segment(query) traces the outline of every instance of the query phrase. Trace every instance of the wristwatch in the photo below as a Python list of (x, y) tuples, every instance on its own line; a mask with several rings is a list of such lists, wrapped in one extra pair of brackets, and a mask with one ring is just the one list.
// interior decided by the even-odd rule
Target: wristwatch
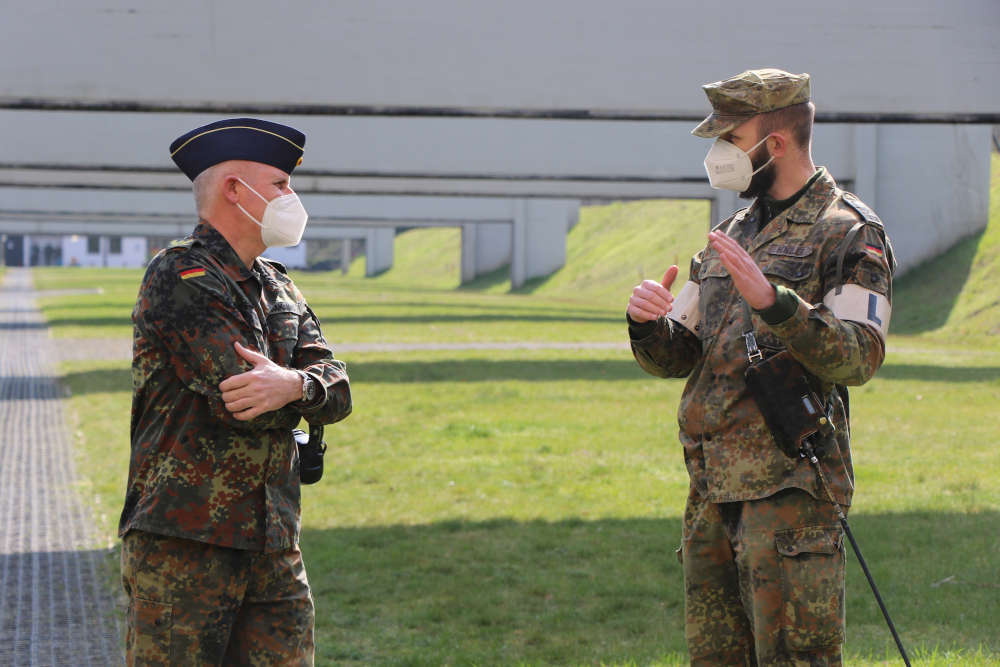
[(317, 390), (317, 383), (314, 378), (304, 371), (300, 370), (295, 370), (302, 378), (302, 397), (301, 402), (307, 404), (312, 402), (316, 396)]

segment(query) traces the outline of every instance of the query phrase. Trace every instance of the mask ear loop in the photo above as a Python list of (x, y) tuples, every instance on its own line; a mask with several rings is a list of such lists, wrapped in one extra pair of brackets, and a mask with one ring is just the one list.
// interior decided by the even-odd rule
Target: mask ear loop
[[(250, 219), (262, 229), (264, 229), (264, 225), (254, 217), (238, 203), (235, 205)], [(268, 204), (270, 202), (248, 184), (240, 177), (236, 177), (239, 182), (240, 182), (252, 192)]]
[[(750, 154), (753, 152), (768, 139), (772, 135), (768, 134), (756, 144), (752, 147), (746, 153), (749, 159)], [(762, 165), (758, 169), (751, 171), (751, 176), (756, 174), (773, 162), (775, 156), (770, 155), (768, 160)]]

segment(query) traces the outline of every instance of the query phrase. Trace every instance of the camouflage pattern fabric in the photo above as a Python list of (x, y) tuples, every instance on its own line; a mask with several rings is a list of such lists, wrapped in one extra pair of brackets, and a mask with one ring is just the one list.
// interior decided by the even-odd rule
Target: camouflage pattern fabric
[[(246, 268), (222, 235), (202, 221), (190, 236), (156, 255), (149, 264), (134, 308), (133, 395), (131, 426), (131, 456), (126, 497), (118, 531), (121, 537), (134, 529), (241, 549), (282, 552), (297, 546), (300, 528), (300, 495), (297, 450), (291, 430), (303, 416), (309, 423), (330, 424), (346, 417), (353, 408), (345, 363), (335, 359), (315, 316), (279, 263), (259, 258)], [(267, 356), (278, 365), (306, 371), (320, 384), (317, 399), (308, 405), (294, 403), (244, 422), (237, 419), (225, 408), (218, 385), (223, 379), (250, 370), (252, 366), (237, 355), (232, 343), (238, 342)]]
[(719, 137), (756, 115), (810, 101), (810, 77), (808, 73), (796, 74), (772, 68), (745, 71), (731, 78), (704, 85), (703, 89), (714, 111), (691, 132), (696, 136), (710, 138)]
[(692, 486), (685, 514), (681, 554), (685, 578), (686, 634), (692, 665), (805, 665), (816, 667), (841, 664), (840, 648), (844, 637), (844, 602), (845, 548), (842, 531), (832, 506), (793, 488), (762, 500), (717, 504), (705, 501)]
[(133, 530), (123, 540), (121, 562), (122, 581), (128, 599), (126, 649), (126, 665), (158, 666), (179, 665), (313, 665), (314, 650), (314, 608), (301, 555), (297, 548), (274, 554), (227, 548)]
[(753, 330), (766, 357), (784, 348), (820, 381), (819, 395), (827, 400), (836, 432), (818, 442), (834, 496), (845, 507), (850, 504), (854, 485), (846, 407), (837, 386), (860, 385), (872, 377), (884, 359), (884, 345), (877, 330), (863, 323), (838, 319), (822, 300), (836, 286), (839, 248), (855, 222), (865, 222), (845, 252), (840, 282), (860, 286), (891, 300), (891, 247), (878, 219), (854, 197), (839, 189), (825, 170), (796, 202), (758, 231), (758, 203), (739, 211), (717, 227), (745, 247), (771, 282), (794, 291), (799, 301), (795, 314), (780, 324), (768, 325), (745, 305), (715, 250), (706, 247), (691, 261), (690, 278), (700, 291), (697, 311), (701, 321), (694, 333), (670, 318), (659, 318), (648, 336), (630, 341), (634, 356), (642, 368), (657, 377), (689, 377), (679, 407), (680, 438), (692, 484), (708, 501), (717, 503), (766, 498), (785, 488), (801, 488), (817, 498), (826, 499), (806, 459), (788, 457), (778, 448), (745, 384), (744, 373), (749, 363), (743, 333)]

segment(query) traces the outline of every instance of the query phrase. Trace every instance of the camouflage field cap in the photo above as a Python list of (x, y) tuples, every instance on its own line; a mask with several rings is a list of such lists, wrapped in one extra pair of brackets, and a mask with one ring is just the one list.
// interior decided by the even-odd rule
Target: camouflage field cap
[(746, 71), (729, 79), (707, 84), (703, 87), (714, 111), (692, 131), (694, 135), (707, 138), (715, 138), (731, 130), (756, 115), (810, 101), (810, 77), (808, 73), (794, 74), (776, 69), (767, 68)]

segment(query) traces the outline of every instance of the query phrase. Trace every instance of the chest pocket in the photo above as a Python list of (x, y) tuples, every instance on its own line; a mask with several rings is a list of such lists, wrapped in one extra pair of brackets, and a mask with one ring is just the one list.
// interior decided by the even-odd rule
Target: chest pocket
[(772, 282), (792, 288), (806, 280), (813, 274), (814, 266), (812, 262), (786, 258), (781, 259), (770, 259), (761, 267), (762, 271)]
[(291, 302), (277, 301), (267, 315), (267, 336), (272, 360), (279, 365), (288, 367), (292, 365), (294, 351), (297, 344), (300, 318), (300, 310), (297, 304)]

